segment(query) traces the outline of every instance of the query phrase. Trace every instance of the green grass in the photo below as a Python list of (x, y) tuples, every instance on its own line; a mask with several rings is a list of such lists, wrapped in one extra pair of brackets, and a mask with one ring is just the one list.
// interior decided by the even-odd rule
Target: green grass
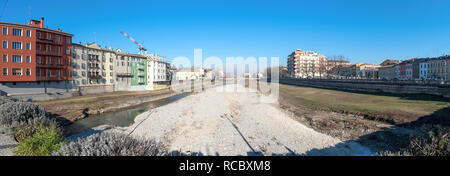
[(52, 154), (52, 152), (60, 150), (60, 144), (64, 139), (62, 135), (61, 130), (54, 125), (46, 126), (42, 123), (37, 123), (28, 128), (34, 128), (31, 130), (34, 134), (30, 136), (26, 137), (20, 142), (16, 148), (15, 154), (22, 156), (47, 156)]
[[(395, 119), (393, 120), (406, 121), (411, 121), (423, 116), (430, 115), (440, 110), (445, 109), (450, 107), (450, 103), (449, 99), (441, 98), (436, 96), (424, 95), (401, 95), (377, 93), (372, 93), (345, 91), (307, 87), (286, 85), (280, 84), (280, 101), (286, 101), (293, 105), (300, 105), (311, 109), (331, 111), (357, 114), (371, 116), (376, 116), (380, 117), (385, 116), (389, 116), (392, 118), (407, 118), (405, 119)], [(448, 115), (441, 112), (436, 115)]]

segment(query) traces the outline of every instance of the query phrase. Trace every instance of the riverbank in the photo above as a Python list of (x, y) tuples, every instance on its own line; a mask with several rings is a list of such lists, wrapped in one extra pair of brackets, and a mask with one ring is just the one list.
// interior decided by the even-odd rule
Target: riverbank
[[(331, 136), (317, 132), (294, 120), (294, 118), (280, 109), (277, 103), (264, 103), (260, 98), (270, 98), (255, 92), (221, 92), (214, 89), (208, 89), (203, 92), (185, 98), (179, 101), (152, 110), (137, 116), (133, 125), (125, 128), (116, 128), (115, 131), (129, 134), (133, 136), (157, 140), (164, 143), (170, 151), (175, 151), (188, 154), (201, 155), (275, 155), (372, 155), (371, 151), (355, 142), (342, 141)], [(228, 85), (224, 87), (236, 86), (242, 88), (242, 85)]]
[(279, 84), (280, 91), (279, 98), (280, 107), (295, 116), (296, 120), (309, 127), (317, 131), (333, 136), (342, 140), (351, 140), (362, 144), (378, 152), (386, 150), (392, 151), (396, 151), (409, 145), (409, 139), (410, 135), (417, 134), (420, 127), (427, 124), (438, 124), (445, 125), (445, 123), (435, 120), (448, 118), (450, 113), (450, 103), (447, 99), (434, 96), (420, 95), (398, 95), (382, 94), (362, 92), (354, 92), (317, 88)]
[(165, 98), (178, 94), (168, 89), (162, 89), (164, 90), (146, 91), (141, 91), (129, 92), (125, 91), (92, 95), (83, 96), (64, 99), (55, 100), (47, 101), (40, 101), (32, 102), (43, 108), (53, 116), (58, 117), (65, 119), (69, 123), (82, 119), (88, 116), (88, 115), (99, 114), (106, 112), (111, 112), (120, 109), (124, 108), (138, 105), (143, 103)]

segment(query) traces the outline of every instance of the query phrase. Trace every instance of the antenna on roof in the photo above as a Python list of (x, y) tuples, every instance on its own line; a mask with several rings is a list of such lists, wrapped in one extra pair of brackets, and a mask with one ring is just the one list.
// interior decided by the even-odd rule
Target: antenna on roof
[(0, 21), (2, 19), (4, 11), (5, 11), (8, 1), (9, 0), (6, 0), (1, 12), (0, 13)]

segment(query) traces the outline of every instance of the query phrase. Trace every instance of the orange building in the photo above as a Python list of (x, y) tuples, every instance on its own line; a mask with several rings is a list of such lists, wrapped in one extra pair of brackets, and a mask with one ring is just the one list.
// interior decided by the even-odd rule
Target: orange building
[[(14, 88), (17, 85), (17, 92), (22, 87), (41, 87), (38, 85), (54, 82), (55, 87), (62, 87), (58, 84), (66, 83), (71, 81), (72, 63), (72, 39), (73, 35), (65, 32), (59, 29), (50, 29), (44, 26), (44, 17), (40, 21), (34, 20), (30, 20), (28, 24), (21, 24), (5, 22), (0, 22), (0, 40), (1, 44), (0, 49), (0, 89)], [(68, 88), (65, 84), (63, 88)], [(4, 92), (9, 92), (4, 90)]]

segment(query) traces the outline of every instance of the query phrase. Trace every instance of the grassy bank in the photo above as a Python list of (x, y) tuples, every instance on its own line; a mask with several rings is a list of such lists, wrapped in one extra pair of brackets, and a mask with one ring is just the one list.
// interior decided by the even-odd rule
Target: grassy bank
[(169, 95), (174, 93), (168, 89), (162, 89), (164, 90), (146, 91), (134, 91), (136, 92), (123, 91), (107, 93), (95, 95), (90, 95), (77, 97), (73, 97), (65, 99), (54, 100), (46, 101), (38, 101), (34, 103), (42, 107), (48, 112), (72, 122), (78, 119), (83, 118), (88, 114), (95, 114), (104, 111), (112, 110), (112, 108), (121, 108), (134, 105), (139, 102), (138, 100), (144, 101), (160, 95)]
[(295, 86), (280, 84), (280, 99), (283, 104), (289, 104), (295, 106), (302, 106), (311, 109), (355, 114), (365, 116), (376, 120), (385, 121), (395, 124), (405, 123), (415, 121), (422, 117), (431, 115), (441, 117), (449, 116), (450, 112), (450, 100), (436, 96), (424, 95), (400, 95), (392, 94), (370, 93), (345, 91), (326, 89), (307, 87)]

